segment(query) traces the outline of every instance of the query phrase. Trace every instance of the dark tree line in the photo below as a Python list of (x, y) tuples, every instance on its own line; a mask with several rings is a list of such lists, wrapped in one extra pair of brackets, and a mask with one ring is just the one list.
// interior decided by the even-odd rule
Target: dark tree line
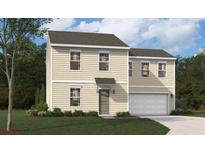
[(178, 108), (186, 108), (198, 110), (199, 109), (204, 109), (205, 105), (205, 52), (203, 53), (187, 58), (178, 57), (176, 63), (176, 104)]
[[(35, 104), (35, 97), (38, 97), (36, 93), (43, 87), (45, 88), (46, 72), (45, 60), (46, 50), (46, 45), (45, 43), (39, 46), (31, 42), (30, 42), (28, 46), (26, 48), (25, 52), (21, 52), (16, 59), (14, 83), (14, 108), (28, 109), (29, 108), (34, 104)], [(8, 88), (5, 74), (1, 71), (0, 72), (0, 108), (3, 109), (7, 109), (8, 103)], [(2, 56), (2, 53), (0, 53), (0, 56)]]

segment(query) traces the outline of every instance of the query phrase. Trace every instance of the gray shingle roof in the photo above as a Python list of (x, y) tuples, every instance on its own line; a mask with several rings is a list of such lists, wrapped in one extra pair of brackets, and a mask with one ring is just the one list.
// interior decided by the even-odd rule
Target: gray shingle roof
[(50, 39), (51, 43), (58, 44), (70, 44), (85, 45), (89, 45), (106, 46), (115, 46), (124, 47), (128, 47), (128, 45), (126, 44), (113, 34), (94, 33), (77, 32), (61, 31), (48, 31), (48, 32)]
[(136, 56), (151, 57), (162, 57), (175, 58), (175, 57), (165, 51), (161, 49), (145, 49), (135, 48), (131, 48), (129, 52), (129, 56)]
[(95, 78), (96, 83), (99, 84), (115, 84), (116, 82), (114, 78)]

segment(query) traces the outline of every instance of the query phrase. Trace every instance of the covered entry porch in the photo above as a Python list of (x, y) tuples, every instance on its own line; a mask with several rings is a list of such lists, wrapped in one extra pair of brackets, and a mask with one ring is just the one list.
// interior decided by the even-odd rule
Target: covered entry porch
[(113, 88), (116, 83), (115, 79), (113, 78), (95, 78), (96, 83), (97, 87), (97, 91), (99, 94), (99, 115), (106, 116), (106, 115), (110, 115), (110, 93), (115, 93), (115, 89)]

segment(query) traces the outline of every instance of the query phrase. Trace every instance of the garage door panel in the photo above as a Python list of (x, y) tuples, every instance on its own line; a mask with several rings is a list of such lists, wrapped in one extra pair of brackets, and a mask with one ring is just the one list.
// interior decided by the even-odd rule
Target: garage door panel
[(129, 97), (129, 110), (132, 115), (167, 115), (167, 94), (130, 94)]

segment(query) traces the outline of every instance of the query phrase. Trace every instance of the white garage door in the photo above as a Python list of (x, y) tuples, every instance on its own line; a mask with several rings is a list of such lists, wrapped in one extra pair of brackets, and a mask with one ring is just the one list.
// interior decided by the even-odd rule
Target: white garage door
[(133, 115), (167, 115), (168, 113), (168, 95), (166, 94), (142, 94), (132, 93), (134, 94), (129, 94), (129, 112)]

